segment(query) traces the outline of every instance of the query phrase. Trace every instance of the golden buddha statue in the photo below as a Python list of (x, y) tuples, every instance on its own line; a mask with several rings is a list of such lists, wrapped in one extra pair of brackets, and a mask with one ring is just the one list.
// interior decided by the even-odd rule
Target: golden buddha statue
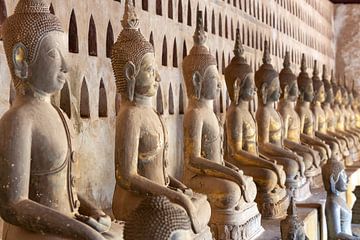
[(313, 114), (311, 110), (310, 105), (314, 98), (314, 94), (313, 83), (306, 71), (307, 70), (305, 56), (303, 53), (301, 64), (301, 71), (298, 77), (298, 83), (300, 95), (295, 108), (300, 118), (301, 134), (300, 138), (303, 143), (313, 147), (317, 151), (318, 151), (321, 157), (321, 163), (319, 164), (324, 164), (331, 156), (331, 151), (330, 147), (317, 138), (315, 134), (314, 123), (315, 123)]
[(351, 86), (349, 86), (346, 88), (348, 97), (348, 103), (346, 107), (347, 110), (349, 114), (349, 128), (353, 131), (355, 131), (359, 136), (360, 130), (356, 125), (356, 114), (354, 106), (358, 103), (355, 103), (356, 100), (355, 99), (354, 93), (357, 94), (355, 90), (354, 89), (354, 79)]
[(220, 82), (219, 73), (216, 66), (216, 61), (215, 57), (211, 55), (206, 45), (207, 37), (204, 29), (201, 10), (197, 16), (197, 24), (194, 36), (194, 45), (189, 54), (183, 61), (183, 74), (189, 102), (184, 118), (184, 182), (193, 189), (207, 195), (212, 209), (212, 214), (210, 222), (214, 238), (219, 239), (239, 239), (240, 235), (244, 239), (251, 239), (262, 231), (260, 220), (261, 216), (254, 201), (256, 196), (256, 186), (252, 178), (247, 176), (237, 167), (223, 159), (222, 141), (221, 130), (222, 126), (219, 120), (214, 113), (213, 108), (213, 104)]
[(247, 63), (243, 55), (244, 49), (241, 43), (239, 28), (236, 31), (236, 39), (234, 52), (235, 56), (229, 65), (225, 70), (225, 78), (231, 102), (227, 112), (226, 120), (227, 146), (227, 160), (244, 171), (245, 174), (253, 177), (257, 187), (258, 193), (256, 199), (258, 206), (263, 218), (278, 218), (285, 215), (288, 203), (288, 199), (285, 184), (285, 180), (286, 176), (282, 166), (276, 164), (276, 161), (261, 157), (259, 155), (257, 139), (257, 127), (255, 119), (253, 115), (249, 110), (249, 101), (253, 101), (255, 90), (255, 85), (252, 68)]
[(58, 240), (73, 239), (90, 240), (121, 239), (121, 232), (116, 224), (111, 224), (111, 218), (76, 191), (77, 168), (72, 124), (65, 113), (56, 106), (52, 105), (51, 98), (56, 92), (60, 91), (67, 80), (68, 67), (67, 62), (67, 38), (58, 18), (49, 12), (49, 5), (41, 0), (20, 0), (16, 6), (14, 14), (8, 17), (2, 28), (4, 47), (12, 79), (17, 93), (10, 109), (3, 115), (0, 121), (0, 210), (1, 217), (4, 221), (2, 240)]
[(360, 108), (359, 110), (360, 104), (360, 96), (358, 92), (355, 88), (355, 84), (353, 83), (352, 93), (353, 95), (352, 107), (355, 115), (355, 125), (357, 129), (360, 129)]
[(305, 174), (308, 179), (313, 183), (313, 177), (317, 176), (321, 173), (321, 169), (319, 167), (320, 161), (320, 157), (317, 151), (313, 150), (311, 147), (301, 144), (300, 136), (301, 134), (300, 118), (298, 114), (295, 110), (295, 103), (298, 97), (299, 93), (296, 76), (292, 72), (290, 65), (290, 55), (287, 50), (284, 60), (284, 67), (280, 73), (280, 84), (282, 92), (280, 101), (278, 105), (278, 111), (282, 117), (284, 126), (284, 144), (285, 146), (298, 154), (303, 157), (304, 162), (305, 166)]
[(295, 199), (303, 199), (310, 196), (309, 182), (304, 175), (305, 169), (305, 165), (302, 157), (284, 147), (283, 140), (283, 126), (282, 119), (278, 112), (275, 109), (275, 104), (279, 99), (281, 92), (278, 73), (272, 67), (267, 41), (265, 41), (265, 47), (263, 60), (263, 64), (255, 75), (255, 84), (258, 90), (259, 98), (259, 104), (256, 116), (256, 121), (258, 124), (259, 148), (260, 154), (268, 158), (276, 160), (280, 165), (283, 165), (286, 175), (286, 185), (288, 190), (295, 189)]
[(123, 28), (112, 50), (112, 64), (116, 81), (117, 89), (122, 98), (120, 111), (116, 120), (115, 170), (116, 182), (112, 207), (115, 218), (119, 220), (128, 220), (133, 211), (149, 196), (165, 196), (172, 202), (173, 208), (177, 208), (190, 218), (192, 229), (193, 238), (212, 239), (208, 223), (211, 209), (205, 195), (197, 194), (176, 179), (169, 175), (167, 169), (168, 163), (167, 148), (168, 148), (166, 127), (160, 116), (154, 109), (152, 105), (152, 98), (156, 94), (160, 79), (156, 64), (153, 46), (144, 37), (138, 28), (139, 20), (131, 0), (127, 0), (122, 24)]

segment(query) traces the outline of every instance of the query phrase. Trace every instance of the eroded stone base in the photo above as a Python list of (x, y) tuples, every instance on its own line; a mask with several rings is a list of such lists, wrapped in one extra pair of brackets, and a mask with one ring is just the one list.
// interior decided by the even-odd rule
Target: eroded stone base
[(264, 230), (261, 225), (261, 215), (258, 210), (256, 203), (251, 203), (253, 204), (248, 204), (247, 208), (241, 210), (225, 211), (227, 210), (212, 209), (212, 214), (211, 221), (210, 225), (213, 236), (216, 240), (240, 240), (238, 239), (247, 240), (254, 239), (261, 234)]

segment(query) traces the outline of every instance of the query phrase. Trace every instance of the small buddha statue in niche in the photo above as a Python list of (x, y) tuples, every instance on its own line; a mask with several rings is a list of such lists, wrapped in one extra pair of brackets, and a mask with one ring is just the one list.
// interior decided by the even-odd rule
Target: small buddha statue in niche
[(295, 110), (295, 103), (299, 95), (299, 93), (296, 76), (292, 72), (290, 66), (290, 54), (287, 50), (284, 60), (284, 68), (280, 73), (280, 84), (282, 92), (280, 101), (278, 105), (278, 111), (281, 115), (283, 120), (284, 128), (284, 144), (285, 146), (298, 154), (303, 157), (304, 162), (305, 166), (305, 174), (312, 182), (312, 178), (320, 174), (321, 170), (319, 166), (320, 162), (320, 158), (319, 153), (308, 146), (301, 144), (300, 136), (301, 134), (300, 118), (298, 114)]
[(256, 116), (256, 120), (258, 124), (259, 148), (260, 154), (266, 157), (277, 160), (278, 164), (283, 165), (286, 175), (286, 186), (288, 190), (295, 189), (295, 197), (298, 199), (303, 199), (309, 197), (310, 193), (309, 184), (304, 174), (305, 170), (305, 166), (303, 158), (285, 147), (283, 143), (283, 126), (282, 119), (278, 112), (275, 109), (275, 104), (279, 99), (281, 92), (278, 73), (274, 70), (272, 65), (267, 41), (265, 41), (265, 47), (263, 60), (263, 64), (255, 74), (255, 83), (258, 90), (259, 100), (259, 104)]
[(318, 138), (315, 136), (314, 121), (314, 117), (310, 107), (310, 105), (314, 98), (314, 94), (313, 83), (306, 70), (307, 70), (305, 56), (303, 53), (301, 64), (301, 71), (298, 77), (298, 83), (300, 95), (295, 108), (300, 118), (301, 133), (300, 137), (302, 142), (307, 145), (311, 146), (320, 153), (321, 159), (321, 164), (324, 164), (331, 156), (331, 150), (329, 146), (324, 143)]
[[(245, 239), (251, 239), (263, 230), (260, 224), (260, 215), (256, 204), (254, 200), (256, 196), (256, 186), (252, 178), (247, 176), (237, 167), (223, 159), (221, 129), (222, 127), (220, 121), (213, 112), (213, 104), (220, 82), (219, 73), (216, 66), (216, 59), (209, 51), (206, 45), (207, 37), (204, 29), (201, 10), (197, 15), (197, 23), (195, 33), (193, 37), (194, 43), (189, 55), (183, 60), (183, 74), (189, 102), (184, 118), (184, 182), (193, 189), (207, 195), (212, 209), (212, 214), (210, 222), (214, 237), (217, 239), (239, 239), (241, 235)], [(246, 227), (241, 226), (246, 222)]]
[(2, 240), (50, 240), (73, 239), (93, 240), (120, 239), (120, 231), (115, 230), (116, 226), (111, 227), (111, 219), (102, 211), (96, 207), (75, 191), (76, 184), (75, 167), (76, 158), (73, 151), (72, 136), (73, 130), (70, 122), (65, 113), (51, 103), (51, 96), (62, 89), (67, 77), (68, 67), (66, 61), (67, 38), (58, 18), (49, 12), (49, 5), (40, 0), (20, 0), (16, 6), (14, 14), (7, 19), (3, 27), (4, 48), (13, 82), (17, 93), (13, 104), (0, 120), (0, 213), (4, 222)]
[(257, 186), (258, 192), (256, 200), (263, 218), (276, 218), (284, 216), (286, 212), (288, 201), (285, 185), (286, 176), (282, 166), (277, 164), (275, 160), (271, 160), (259, 156), (257, 140), (257, 127), (254, 116), (249, 110), (249, 101), (253, 101), (255, 90), (255, 85), (252, 68), (247, 63), (243, 55), (244, 49), (241, 43), (240, 34), (240, 30), (236, 29), (236, 39), (234, 52), (235, 56), (229, 65), (225, 70), (225, 78), (231, 102), (227, 112), (226, 123), (227, 141), (228, 149), (227, 154), (228, 161), (240, 168), (245, 174), (253, 177)]
[[(313, 101), (311, 105), (311, 109), (313, 113), (314, 119), (314, 124), (315, 136), (325, 142), (331, 149), (332, 154), (331, 158), (337, 158), (337, 160), (342, 160), (342, 157), (339, 151), (340, 151), (341, 147), (340, 146), (340, 142), (334, 137), (328, 134), (327, 133), (327, 122), (325, 112), (322, 107), (322, 104), (325, 100), (326, 96), (324, 82), (320, 79), (318, 70), (317, 65), (317, 61), (315, 60), (314, 64), (313, 79), (312, 77), (314, 92), (314, 97)], [(326, 74), (324, 68), (323, 74)], [(327, 78), (324, 75), (323, 78)]]
[(344, 239), (355, 240), (360, 239), (359, 237), (353, 235), (351, 227), (352, 218), (352, 214), (351, 209), (348, 208), (346, 202), (343, 198), (342, 193), (347, 191), (348, 178), (345, 171), (343, 163), (339, 161), (330, 160), (322, 167), (322, 173), (323, 177), (324, 187), (327, 192), (327, 196), (326, 200), (325, 211), (328, 233), (328, 239), (331, 240)]
[(112, 207), (115, 218), (126, 221), (135, 210), (147, 196), (165, 196), (177, 207), (181, 209), (190, 219), (195, 237), (203, 236), (201, 239), (211, 239), (211, 233), (207, 225), (210, 218), (210, 207), (205, 195), (197, 194), (167, 173), (167, 145), (167, 134), (165, 124), (152, 106), (152, 98), (156, 94), (160, 79), (156, 64), (153, 46), (144, 37), (138, 28), (139, 20), (135, 11), (132, 1), (127, 0), (125, 4), (125, 11), (122, 23), (123, 29), (112, 49), (112, 64), (116, 81), (117, 90), (122, 96), (121, 107), (116, 120), (115, 171), (116, 181)]

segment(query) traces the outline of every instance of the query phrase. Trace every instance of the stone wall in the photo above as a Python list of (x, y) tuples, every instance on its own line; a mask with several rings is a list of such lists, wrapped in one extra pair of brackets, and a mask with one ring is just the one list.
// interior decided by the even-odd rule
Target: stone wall
[(353, 80), (355, 80), (357, 89), (359, 89), (360, 85), (360, 18), (360, 4), (337, 4), (335, 10), (335, 20), (334, 24), (336, 44), (336, 50), (335, 48), (336, 56), (336, 70), (337, 74), (341, 75), (345, 74), (349, 84)]
[[(231, 59), (236, 28), (239, 27), (248, 60), (255, 70), (261, 64), (264, 39), (270, 40), (274, 68), (280, 70), (282, 66), (282, 58), (286, 50), (290, 51), (294, 71), (298, 73), (302, 53), (305, 53), (310, 69), (315, 59), (321, 64), (327, 64), (329, 69), (334, 68), (333, 14), (333, 5), (327, 0), (150, 0), (134, 0), (140, 19), (141, 31), (154, 45), (162, 80), (154, 105), (166, 120), (170, 141), (169, 145), (170, 169), (173, 175), (180, 178), (182, 174), (182, 120), (187, 101), (181, 70), (182, 59), (192, 47), (192, 36), (195, 26), (197, 9), (202, 10), (205, 16), (204, 20), (209, 37), (208, 46), (218, 60), (218, 66), (221, 73)], [(114, 176), (114, 133), (116, 113), (116, 90), (108, 53), (121, 28), (120, 20), (124, 10), (124, 1), (102, 0), (53, 0), (51, 9), (60, 19), (66, 32), (69, 33), (69, 64), (71, 68), (67, 85), (58, 95), (55, 100), (70, 117), (77, 132), (78, 155), (80, 159), (81, 177), (79, 181), (79, 189), (104, 208), (110, 208), (115, 181)], [(3, 48), (0, 41), (0, 114), (8, 109), (10, 96), (10, 79)], [(229, 102), (224, 83), (213, 109), (219, 114), (224, 113)], [(17, 0), (0, 0), (0, 24), (6, 16), (12, 14)]]

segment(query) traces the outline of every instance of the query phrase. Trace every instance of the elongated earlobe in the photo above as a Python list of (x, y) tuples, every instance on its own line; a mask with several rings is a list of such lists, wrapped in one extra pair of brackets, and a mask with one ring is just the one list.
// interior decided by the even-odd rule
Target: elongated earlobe
[(136, 68), (134, 64), (130, 61), (126, 63), (125, 68), (125, 76), (127, 81), (128, 99), (131, 101), (133, 101), (135, 88), (136, 76), (135, 77)]
[(12, 56), (14, 67), (15, 74), (18, 78), (23, 80), (28, 78), (29, 69), (27, 61), (28, 55), (27, 48), (21, 43), (19, 43), (14, 46)]
[(236, 78), (236, 80), (235, 80), (233, 88), (234, 88), (234, 100), (236, 105), (238, 105), (239, 101), (240, 90), (241, 86), (240, 87), (241, 83), (241, 79), (240, 78)]
[(265, 83), (262, 85), (261, 91), (262, 95), (262, 100), (264, 105), (266, 105), (267, 101), (267, 87)]
[(288, 97), (289, 95), (289, 86), (287, 86), (289, 85), (285, 86), (284, 93), (283, 92), (284, 96), (285, 101)]
[(199, 72), (196, 71), (193, 75), (192, 79), (194, 91), (194, 94), (195, 98), (199, 100), (201, 97), (201, 86), (202, 78)]

